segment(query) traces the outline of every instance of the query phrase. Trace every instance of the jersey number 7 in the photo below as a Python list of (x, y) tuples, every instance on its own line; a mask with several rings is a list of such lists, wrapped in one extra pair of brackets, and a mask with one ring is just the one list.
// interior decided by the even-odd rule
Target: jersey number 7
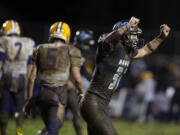
[(17, 43), (16, 41), (15, 46), (18, 46), (19, 47), (17, 53), (15, 57), (15, 60), (18, 60), (19, 58), (20, 53), (22, 48), (22, 43), (18, 42)]

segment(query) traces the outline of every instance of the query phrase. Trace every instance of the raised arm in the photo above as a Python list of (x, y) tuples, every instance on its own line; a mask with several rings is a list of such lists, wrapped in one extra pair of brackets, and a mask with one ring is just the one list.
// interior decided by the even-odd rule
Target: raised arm
[(164, 40), (169, 34), (170, 30), (170, 27), (168, 25), (164, 24), (160, 26), (160, 32), (159, 36), (158, 36), (144, 46), (143, 48), (139, 49), (137, 55), (132, 59), (136, 59), (143, 58), (145, 56), (150, 54), (158, 48), (158, 47)]
[(109, 43), (113, 41), (118, 38), (118, 37), (123, 35), (130, 27), (138, 25), (140, 21), (139, 19), (135, 17), (131, 17), (130, 21), (124, 26), (120, 28), (119, 29), (117, 25), (117, 30), (114, 31), (108, 34), (104, 41), (105, 43)]

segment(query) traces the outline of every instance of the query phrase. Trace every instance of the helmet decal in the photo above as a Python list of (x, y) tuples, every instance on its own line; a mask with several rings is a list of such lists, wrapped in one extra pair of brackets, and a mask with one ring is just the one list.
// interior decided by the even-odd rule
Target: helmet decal
[(20, 27), (17, 21), (12, 20), (8, 20), (4, 22), (1, 29), (2, 30), (2, 34), (4, 35), (17, 34), (19, 37), (21, 33)]
[(68, 24), (64, 22), (55, 22), (55, 23), (51, 25), (49, 32), (49, 42), (51, 39), (58, 38), (62, 40), (67, 44), (68, 44), (70, 40), (71, 32), (70, 28)]

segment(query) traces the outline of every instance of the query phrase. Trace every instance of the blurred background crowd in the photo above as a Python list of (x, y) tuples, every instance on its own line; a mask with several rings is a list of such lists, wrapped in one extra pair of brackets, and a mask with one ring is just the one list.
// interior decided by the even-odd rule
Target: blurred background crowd
[(119, 88), (110, 105), (110, 115), (115, 118), (119, 118), (125, 120), (134, 120), (140, 122), (156, 122), (154, 121), (163, 122), (170, 122), (179, 123), (180, 102), (179, 98), (180, 78), (180, 71), (179, 62), (174, 59), (170, 58), (166, 56), (156, 56), (158, 55), (149, 57), (144, 60), (138, 60), (133, 62), (128, 72), (124, 77), (120, 84)]

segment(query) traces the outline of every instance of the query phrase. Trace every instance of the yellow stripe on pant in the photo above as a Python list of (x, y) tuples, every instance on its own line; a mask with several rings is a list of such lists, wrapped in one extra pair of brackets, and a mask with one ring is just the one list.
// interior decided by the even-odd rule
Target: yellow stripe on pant
[(58, 105), (57, 116), (60, 120), (61, 124), (63, 121), (64, 116), (65, 108), (60, 102)]

